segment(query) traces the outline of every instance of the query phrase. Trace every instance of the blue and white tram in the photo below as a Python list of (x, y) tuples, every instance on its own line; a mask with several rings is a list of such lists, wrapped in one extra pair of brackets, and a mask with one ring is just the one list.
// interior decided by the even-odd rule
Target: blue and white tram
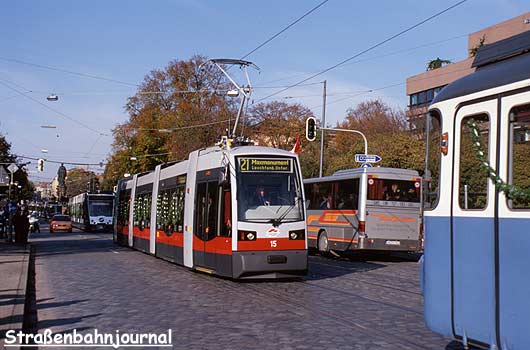
[[(425, 252), (422, 267), (422, 287), (424, 295), (426, 324), (431, 330), (470, 345), (493, 349), (518, 350), (530, 348), (530, 203), (529, 195), (530, 173), (530, 31), (481, 48), (474, 61), (475, 72), (448, 85), (437, 95), (429, 108), (427, 161), (426, 166), (424, 226), (425, 230)], [(490, 167), (490, 174), (484, 171), (484, 167)], [(482, 146), (476, 149), (477, 142)]]
[(251, 278), (279, 278), (305, 275), (307, 271), (307, 244), (303, 185), (298, 157), (293, 153), (277, 149), (253, 146), (241, 146), (230, 148), (216, 146), (192, 152), (187, 160), (178, 163), (158, 165), (154, 171), (136, 175), (120, 181), (117, 186), (115, 212), (114, 239), (118, 243), (200, 271), (236, 279)]

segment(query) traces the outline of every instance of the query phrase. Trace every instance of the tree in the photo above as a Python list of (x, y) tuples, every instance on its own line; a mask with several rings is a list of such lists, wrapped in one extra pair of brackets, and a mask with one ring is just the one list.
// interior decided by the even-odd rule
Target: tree
[(90, 191), (95, 191), (99, 185), (99, 180), (98, 176), (93, 172), (85, 170), (81, 168), (74, 168), (69, 170), (67, 175), (66, 182), (66, 197), (70, 198), (84, 192)]
[[(170, 161), (185, 160), (191, 151), (213, 145), (218, 137), (224, 133), (228, 123), (220, 123), (228, 120), (235, 115), (234, 101), (214, 91), (230, 89), (229, 83), (222, 73), (210, 65), (203, 65), (207, 58), (200, 56), (195, 56), (186, 61), (172, 61), (164, 70), (154, 70), (145, 77), (136, 94), (129, 98), (125, 108), (129, 115), (129, 120), (114, 129), (113, 153), (109, 156), (104, 176), (104, 188), (108, 188), (116, 184), (118, 179), (126, 173), (134, 173), (152, 170), (158, 164)], [(164, 129), (170, 132), (162, 132), (158, 129)], [(137, 157), (135, 161), (130, 157)]]
[[(13, 181), (19, 184), (16, 186), (11, 186), (12, 195), (12, 199), (19, 200), (29, 200), (33, 197), (34, 191), (34, 185), (29, 181), (26, 170), (22, 167), (13, 174)], [(15, 155), (11, 154), (11, 145), (4, 136), (0, 134), (0, 163), (14, 163), (18, 164), (23, 163)], [(9, 189), (9, 185), (4, 187), (0, 187), (0, 201), (3, 197), (7, 199)]]
[(485, 35), (479, 39), (479, 43), (477, 43), (477, 45), (470, 49), (469, 52), (470, 57), (475, 57), (478, 51), (481, 47), (485, 45)]
[[(299, 104), (288, 104), (284, 102), (272, 101), (274, 102), (262, 103), (258, 104), (249, 111), (247, 119), (249, 124), (248, 128), (251, 138), (260, 145), (283, 149), (286, 150), (291, 150), (299, 135), (303, 136), (305, 133), (305, 122), (308, 117), (314, 117), (313, 113), (306, 107)], [(319, 142), (308, 142), (305, 138), (301, 137), (301, 151), (299, 155), (302, 169), (303, 177), (313, 177), (318, 176), (319, 164)]]
[[(338, 128), (359, 130), (366, 135), (368, 142), (368, 153), (381, 155), (382, 161), (376, 165), (387, 167), (414, 169), (422, 172), (424, 164), (424, 144), (409, 132), (403, 111), (393, 109), (378, 99), (360, 103), (354, 108), (349, 110), (344, 121), (337, 124)], [(360, 165), (353, 160), (356, 153), (364, 153), (364, 143), (361, 137), (356, 135), (343, 133), (336, 133), (330, 143), (334, 151), (332, 154), (326, 153), (324, 173), (330, 175), (338, 170), (358, 167)]]
[(427, 67), (427, 71), (437, 69), (449, 64), (453, 62), (451, 60), (447, 60), (441, 59), (438, 57), (437, 58), (428, 62)]

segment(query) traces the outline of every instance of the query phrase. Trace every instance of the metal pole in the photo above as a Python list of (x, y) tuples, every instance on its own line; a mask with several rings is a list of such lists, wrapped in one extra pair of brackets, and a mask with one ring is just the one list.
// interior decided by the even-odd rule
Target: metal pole
[(324, 129), (326, 126), (326, 90), (327, 82), (325, 79), (323, 82), (323, 103), (322, 107), (321, 130), (320, 152), (320, 160), (319, 173), (319, 177), (323, 177), (323, 171), (324, 149)]
[(347, 132), (354, 133), (358, 134), (362, 136), (364, 141), (364, 150), (365, 148), (364, 154), (367, 155), (368, 155), (368, 145), (366, 136), (361, 132), (357, 130), (349, 129), (330, 128), (324, 128), (326, 127), (322, 128), (321, 129), (329, 131), (342, 132)]
[(13, 172), (11, 172), (10, 175), (10, 182), (8, 192), (8, 200), (11, 201), (11, 187), (13, 184)]

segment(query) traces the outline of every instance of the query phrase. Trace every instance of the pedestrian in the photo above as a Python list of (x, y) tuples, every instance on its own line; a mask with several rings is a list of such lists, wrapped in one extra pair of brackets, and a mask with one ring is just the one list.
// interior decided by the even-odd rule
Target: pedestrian
[(15, 214), (12, 219), (13, 224), (15, 233), (15, 243), (23, 244), (27, 243), (27, 239), (29, 227), (29, 219), (24, 214), (20, 208), (18, 208)]

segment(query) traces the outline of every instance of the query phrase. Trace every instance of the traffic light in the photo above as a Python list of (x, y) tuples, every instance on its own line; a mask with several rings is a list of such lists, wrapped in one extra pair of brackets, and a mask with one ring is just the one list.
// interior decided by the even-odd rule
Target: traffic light
[(315, 118), (311, 117), (310, 117), (306, 119), (306, 139), (309, 141), (314, 141), (316, 138), (316, 122)]
[(38, 159), (38, 163), (37, 168), (39, 172), (43, 172), (44, 166), (44, 159)]

